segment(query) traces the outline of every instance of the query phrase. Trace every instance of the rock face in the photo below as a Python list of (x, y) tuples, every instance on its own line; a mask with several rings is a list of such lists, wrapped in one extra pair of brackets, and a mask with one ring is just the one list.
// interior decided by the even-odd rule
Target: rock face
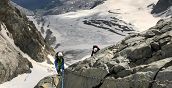
[(9, 32), (11, 33), (14, 40), (14, 43), (25, 53), (26, 53), (32, 58), (36, 61), (43, 62), (47, 56), (52, 50), (46, 43), (41, 35), (37, 30), (35, 26), (32, 21), (29, 21), (26, 17), (26, 16), (21, 13), (20, 12), (20, 11), (9, 4), (9, 0), (0, 0), (1, 4), (0, 2), (1, 9), (0, 7), (0, 21), (2, 21), (6, 26)]
[(31, 72), (30, 67), (31, 69), (32, 65), (27, 59), (28, 58), (24, 58), (20, 52), (14, 47), (10, 40), (11, 40), (13, 39), (9, 37), (13, 37), (11, 35), (6, 28), (4, 23), (0, 21), (0, 84), (4, 82), (8, 81), (17, 76), (18, 74), (27, 73)]
[(134, 34), (132, 34), (117, 44), (106, 48), (97, 53), (96, 55), (85, 60), (72, 65), (68, 68), (65, 71), (65, 88), (172, 88), (172, 80), (171, 78), (172, 68), (172, 20), (170, 17), (169, 19), (161, 20), (157, 23), (157, 25), (142, 33)]
[[(23, 0), (12, 0), (12, 1), (21, 6), (25, 8), (33, 11), (40, 14), (40, 13), (46, 15), (56, 15), (68, 12), (73, 11), (84, 9), (91, 9), (95, 7), (100, 4), (101, 4), (106, 0), (44, 0), (46, 1), (38, 0), (31, 0), (27, 1)], [(31, 3), (32, 5), (32, 6), (30, 5)]]
[(27, 54), (36, 61), (40, 61), (39, 62), (43, 61), (47, 58), (47, 54), (51, 54), (53, 52), (49, 46), (47, 46), (47, 45), (40, 33), (37, 30), (33, 23), (34, 22), (28, 21), (28, 20), (25, 15), (21, 14), (20, 11), (9, 4), (9, 0), (0, 0), (0, 44), (0, 84), (4, 82), (8, 81), (17, 76), (20, 74), (27, 73), (31, 72), (30, 67), (31, 69), (32, 65), (28, 60), (27, 58), (23, 58), (25, 57), (21, 54), (20, 50)]
[(151, 13), (153, 14), (157, 14), (161, 15), (168, 16), (172, 15), (172, 6), (171, 8), (172, 4), (172, 0), (159, 0), (158, 2), (154, 7)]
[(47, 29), (46, 33), (45, 40), (49, 45), (53, 45), (56, 41), (56, 37), (52, 35), (54, 34), (52, 34), (53, 32), (49, 29)]

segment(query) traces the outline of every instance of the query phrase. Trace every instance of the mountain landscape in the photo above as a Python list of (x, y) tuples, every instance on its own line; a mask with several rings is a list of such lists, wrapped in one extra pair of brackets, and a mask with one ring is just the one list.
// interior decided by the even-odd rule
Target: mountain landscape
[[(151, 27), (156, 24), (156, 23), (159, 19), (157, 16), (155, 19), (151, 13), (152, 8), (147, 6), (157, 2), (156, 1), (149, 0), (145, 2), (144, 1), (140, 2), (135, 2), (139, 5), (133, 5), (132, 3), (128, 3), (124, 1), (117, 0), (118, 3), (116, 3), (112, 0), (108, 0), (94, 8), (85, 10), (81, 10), (74, 12), (70, 12), (62, 14), (56, 15), (46, 15), (42, 16), (38, 15), (34, 16), (28, 16), (29, 19), (34, 22), (34, 23), (38, 29), (42, 34), (42, 35), (51, 46), (55, 48), (56, 51), (64, 51), (66, 56), (67, 64), (71, 64), (71, 60), (75, 59), (77, 61), (81, 58), (85, 56), (90, 54), (90, 50), (92, 47), (92, 45), (98, 45), (102, 48), (112, 45), (118, 42), (123, 39), (126, 35), (143, 31)], [(142, 17), (142, 14), (144, 14), (146, 18), (146, 19)], [(125, 10), (125, 9), (129, 9), (130, 10)], [(132, 2), (133, 0), (129, 1)]]
[[(121, 0), (42, 0), (0, 0), (0, 56), (0, 88), (62, 88), (62, 80), (59, 75), (58, 77), (54, 65), (54, 56), (56, 52), (63, 51), (65, 60), (64, 81), (64, 88), (171, 88), (172, 86), (171, 78), (172, 54), (172, 23), (171, 12), (172, 0), (127, 0), (129, 1)], [(93, 45), (97, 45), (102, 49), (92, 57), (90, 57), (91, 51)]]

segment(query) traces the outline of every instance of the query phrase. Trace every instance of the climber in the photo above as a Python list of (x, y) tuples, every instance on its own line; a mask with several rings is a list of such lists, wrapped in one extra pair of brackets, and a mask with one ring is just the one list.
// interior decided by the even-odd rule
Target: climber
[(61, 76), (63, 69), (64, 71), (64, 62), (63, 53), (61, 52), (57, 52), (55, 56), (55, 62), (54, 62), (56, 70), (59, 76), (60, 74)]
[(94, 45), (93, 48), (91, 56), (92, 56), (97, 53), (100, 49), (97, 45)]

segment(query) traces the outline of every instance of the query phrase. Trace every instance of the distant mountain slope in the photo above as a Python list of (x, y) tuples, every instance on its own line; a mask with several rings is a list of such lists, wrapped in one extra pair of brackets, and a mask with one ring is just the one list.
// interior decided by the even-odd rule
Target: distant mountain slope
[(24, 14), (28, 16), (33, 16), (34, 14), (34, 12), (28, 9), (22, 7), (11, 1), (10, 2), (11, 4), (18, 9)]
[(91, 9), (104, 2), (106, 0), (12, 0), (12, 1), (21, 6), (25, 8), (33, 11), (38, 14), (49, 15), (55, 15), (68, 12), (73, 11), (84, 9)]

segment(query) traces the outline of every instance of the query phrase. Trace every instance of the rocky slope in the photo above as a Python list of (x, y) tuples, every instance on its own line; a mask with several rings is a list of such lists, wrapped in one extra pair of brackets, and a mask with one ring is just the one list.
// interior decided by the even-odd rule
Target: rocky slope
[(151, 13), (154, 14), (161, 15), (168, 16), (172, 15), (172, 0), (159, 0), (158, 2), (154, 7)]
[(0, 0), (1, 4), (0, 2), (1, 9), (0, 10), (0, 21), (2, 21), (6, 26), (9, 32), (11, 33), (14, 40), (14, 43), (25, 53), (26, 53), (32, 58), (36, 61), (40, 61), (38, 62), (44, 61), (47, 57), (48, 53), (49, 54), (51, 53), (48, 51), (52, 51), (50, 47), (48, 46), (47, 45), (40, 33), (37, 30), (35, 26), (32, 21), (29, 21), (26, 17), (26, 16), (22, 14), (19, 10), (9, 4), (9, 0)]
[[(157, 24), (157, 25), (144, 32), (137, 34), (133, 34), (127, 37), (116, 45), (108, 47), (102, 50), (94, 56), (87, 59), (81, 62), (79, 62), (70, 66), (70, 67), (65, 70), (65, 88), (171, 88), (172, 86), (172, 80), (171, 76), (172, 70), (172, 48), (172, 18), (168, 18), (170, 19), (160, 20)], [(35, 87), (38, 88), (40, 87)]]
[(24, 58), (22, 55), (16, 48), (10, 40), (12, 40), (11, 32), (10, 34), (8, 31), (4, 23), (0, 21), (0, 84), (6, 81), (8, 81), (17, 76), (18, 74), (27, 73), (31, 72), (30, 67), (31, 69), (32, 65), (27, 59), (28, 58)]
[(10, 80), (20, 74), (26, 73), (30, 73), (31, 72), (30, 68), (32, 68), (32, 66), (31, 62), (29, 62), (27, 58), (23, 56), (23, 52), (27, 54), (33, 59), (40, 62), (45, 60), (46, 58), (47, 60), (47, 55), (53, 53), (53, 50), (48, 46), (47, 45), (40, 33), (37, 30), (33, 23), (26, 18), (26, 16), (21, 13), (20, 12), (19, 10), (14, 7), (10, 5), (9, 0), (0, 0), (0, 44), (0, 84)]

